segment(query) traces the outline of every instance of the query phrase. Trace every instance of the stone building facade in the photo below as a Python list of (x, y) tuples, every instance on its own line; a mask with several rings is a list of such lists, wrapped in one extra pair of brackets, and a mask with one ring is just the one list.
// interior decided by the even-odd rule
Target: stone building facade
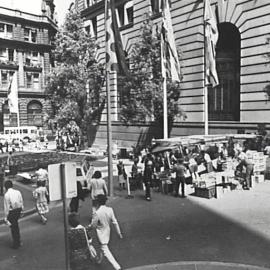
[[(51, 53), (53, 38), (57, 31), (57, 27), (54, 15), (54, 5), (53, 0), (43, 0), (42, 2), (40, 15), (36, 15), (4, 7), (0, 7), (0, 123), (0, 128), (11, 126), (24, 125), (43, 127), (44, 123), (44, 114), (46, 107), (45, 97), (44, 92), (46, 79), (51, 69)], [(10, 113), (7, 99), (8, 91), (12, 77), (17, 80), (19, 104), (19, 124), (17, 114)]]
[[(270, 2), (266, 0), (211, 0), (212, 11), (216, 16), (218, 24), (219, 38), (216, 50), (216, 62), (220, 84), (216, 89), (209, 88), (209, 134), (248, 132), (255, 132), (259, 124), (264, 124), (267, 129), (269, 128), (270, 110), (270, 105), (264, 90), (265, 86), (269, 84), (270, 70), (270, 59), (266, 57), (266, 53), (270, 51), (266, 41), (270, 36)], [(198, 134), (204, 134), (204, 24), (203, 20), (204, 8), (204, 1), (192, 0), (171, 0), (171, 14), (176, 43), (182, 51), (182, 64), (183, 80), (181, 84), (181, 97), (178, 104), (187, 113), (187, 119), (177, 121), (172, 129), (171, 136)], [(140, 34), (140, 28), (146, 13), (151, 13), (152, 20), (158, 24), (161, 20), (161, 0), (116, 0), (116, 6), (119, 26), (125, 51), (129, 53)], [(117, 114), (120, 104), (120, 92), (117, 88), (117, 78), (114, 79), (112, 94), (113, 124), (113, 140), (122, 140), (128, 144), (136, 144), (141, 137), (154, 137), (154, 133), (149, 135), (154, 129), (148, 125), (136, 125), (127, 127), (120, 123)], [(92, 33), (101, 44), (99, 55), (100, 61), (104, 61), (104, 1), (95, 0), (77, 0), (77, 6), (80, 10), (85, 22), (86, 29)], [(104, 121), (99, 128), (97, 139), (106, 139), (106, 124)]]

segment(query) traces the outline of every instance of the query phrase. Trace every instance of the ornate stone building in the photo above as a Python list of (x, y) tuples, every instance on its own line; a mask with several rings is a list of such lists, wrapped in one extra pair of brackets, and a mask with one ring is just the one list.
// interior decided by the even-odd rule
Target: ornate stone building
[(9, 84), (12, 76), (16, 76), (18, 88), (19, 106), (19, 125), (32, 125), (42, 127), (44, 123), (43, 119), (45, 106), (46, 106), (44, 92), (46, 78), (50, 71), (51, 67), (51, 59), (50, 54), (52, 47), (53, 38), (57, 31), (57, 27), (54, 15), (54, 5), (53, 0), (41, 0), (41, 10), (40, 15), (36, 15), (4, 7), (0, 7), (0, 122), (0, 126), (17, 126), (17, 114), (10, 113), (7, 98)]
[[(266, 43), (267, 37), (270, 37), (270, 2), (266, 0), (211, 0), (212, 12), (216, 15), (218, 24), (219, 38), (216, 50), (216, 61), (220, 85), (215, 89), (209, 89), (209, 134), (224, 133), (255, 132), (259, 124), (266, 124), (266, 128), (269, 128), (270, 110), (270, 104), (267, 99), (264, 89), (269, 82), (270, 68), (270, 61), (265, 54), (270, 51), (270, 47)], [(170, 136), (197, 134), (204, 134), (204, 40), (203, 1), (193, 0), (171, 0), (171, 11), (173, 26), (176, 42), (183, 54), (182, 63), (183, 80), (181, 86), (181, 96), (179, 104), (187, 115), (187, 119), (176, 122)], [(161, 19), (161, 0), (116, 0), (116, 6), (119, 25), (125, 50), (128, 54), (139, 35), (140, 27), (146, 12), (150, 12), (153, 21), (159, 23)], [(77, 6), (82, 12), (86, 29), (92, 33), (102, 45), (99, 54), (100, 61), (104, 61), (104, 1), (77, 0)], [(136, 144), (141, 136), (152, 131), (149, 125), (141, 125), (126, 127), (119, 122), (117, 114), (121, 98), (121, 93), (114, 82), (114, 88), (112, 92), (113, 124), (113, 139), (127, 141), (128, 144)], [(106, 125), (104, 121), (100, 126), (97, 139), (106, 139)]]

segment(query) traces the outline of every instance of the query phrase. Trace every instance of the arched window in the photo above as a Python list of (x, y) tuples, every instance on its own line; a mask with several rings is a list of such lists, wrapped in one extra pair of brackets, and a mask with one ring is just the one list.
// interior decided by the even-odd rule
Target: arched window
[(37, 126), (42, 126), (43, 124), (42, 106), (43, 105), (39, 102), (37, 101), (33, 101), (29, 103), (27, 107), (27, 115), (28, 125)]
[(239, 30), (232, 23), (222, 23), (218, 25), (219, 37), (216, 49), (216, 62), (219, 81), (219, 86), (209, 89), (209, 120), (216, 121), (240, 121), (240, 40), (241, 42)]

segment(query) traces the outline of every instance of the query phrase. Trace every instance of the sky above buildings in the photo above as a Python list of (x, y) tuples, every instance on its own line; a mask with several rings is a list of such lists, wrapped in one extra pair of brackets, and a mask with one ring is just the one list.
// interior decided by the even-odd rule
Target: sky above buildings
[[(41, 1), (43, 0), (0, 0), (0, 6), (6, 7), (14, 9), (18, 9), (22, 11), (32, 13), (37, 15), (41, 14)], [(57, 19), (59, 23), (59, 25), (62, 25), (64, 21), (65, 16), (72, 0), (54, 0), (55, 7), (57, 14)]]

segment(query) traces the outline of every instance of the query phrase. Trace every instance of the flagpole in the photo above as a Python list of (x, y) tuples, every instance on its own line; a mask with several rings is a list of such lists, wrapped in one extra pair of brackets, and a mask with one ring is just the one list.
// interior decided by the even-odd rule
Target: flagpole
[[(107, 105), (107, 143), (108, 163), (108, 180), (109, 186), (108, 184), (109, 190), (109, 196), (112, 197), (114, 196), (113, 179), (113, 175), (112, 154), (112, 140), (111, 119), (111, 106), (110, 85), (110, 74), (108, 66), (109, 64), (106, 60), (106, 85)], [(108, 5), (108, 0), (105, 0), (105, 16), (104, 20), (105, 30), (105, 36), (107, 32), (107, 22), (106, 24), (107, 19)], [(105, 55), (109, 54), (107, 44), (105, 44)]]
[[(204, 77), (203, 75), (204, 84), (203, 82), (204, 88), (204, 134), (207, 135), (209, 134), (209, 130), (208, 115), (208, 86), (206, 83), (206, 46), (206, 23), (204, 18), (203, 22), (204, 36)], [(206, 5), (206, 1), (204, 0), (204, 15), (205, 13)]]
[(163, 112), (163, 138), (166, 139), (168, 138), (168, 116), (167, 99), (167, 83), (166, 72), (164, 72), (163, 85)]

